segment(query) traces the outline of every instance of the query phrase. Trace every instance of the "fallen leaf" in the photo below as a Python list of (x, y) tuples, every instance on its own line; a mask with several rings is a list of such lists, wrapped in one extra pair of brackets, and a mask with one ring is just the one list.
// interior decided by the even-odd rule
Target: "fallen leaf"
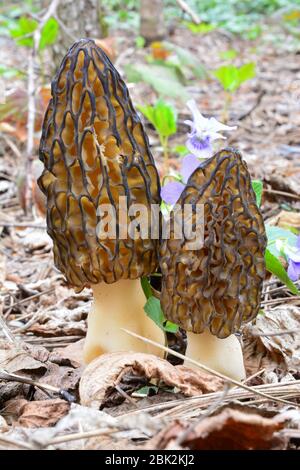
[[(25, 348), (20, 344), (9, 344), (6, 342), (0, 342), (0, 369), (4, 369), (10, 373), (16, 373), (19, 371), (24, 371), (24, 370), (44, 372), (47, 368), (45, 363), (35, 357), (33, 352), (34, 350), (36, 355), (38, 350), (39, 352), (42, 348), (25, 347)], [(47, 351), (47, 358), (49, 354)], [(42, 359), (46, 360), (46, 358)]]
[(9, 427), (5, 419), (0, 415), (0, 433), (3, 432), (5, 432), (9, 430)]
[(267, 449), (282, 448), (286, 446), (286, 441), (275, 434), (284, 427), (284, 423), (277, 420), (276, 417), (272, 418), (266, 418), (254, 413), (248, 413), (228, 408), (226, 408), (218, 414), (203, 419), (197, 424), (190, 429), (190, 423), (178, 421), (174, 422), (147, 443), (145, 449), (174, 449), (187, 448), (193, 450), (260, 450)]
[(67, 336), (85, 336), (87, 328), (86, 325), (86, 320), (90, 306), (85, 303), (71, 310), (65, 307), (55, 308), (46, 312), (41, 314), (38, 318), (38, 322), (29, 327), (27, 331), (31, 332), (38, 336), (48, 337)]
[[(79, 382), (81, 375), (82, 370), (78, 368), (76, 369), (70, 367), (60, 366), (53, 363), (49, 363), (46, 374), (42, 377), (41, 382), (55, 387), (59, 389), (63, 389), (69, 392), (73, 395), (78, 395), (78, 390)], [(41, 400), (45, 398), (45, 393), (37, 389), (34, 396), (35, 400)]]
[[(250, 324), (246, 325), (243, 330), (244, 351), (247, 361), (255, 360), (260, 358), (259, 368), (264, 367), (265, 363), (269, 363), (282, 366), (286, 369), (294, 369), (299, 370), (300, 362), (300, 308), (292, 305), (284, 305), (264, 312), (266, 313), (257, 317), (254, 325)], [(286, 334), (276, 334), (285, 330), (294, 331)], [(267, 333), (275, 334), (271, 336), (263, 336)]]
[(84, 366), (83, 357), (83, 348), (85, 340), (85, 338), (84, 338), (70, 344), (64, 348), (60, 348), (54, 349), (54, 352), (59, 355), (62, 359), (67, 359), (69, 360), (71, 365), (76, 368), (77, 367)]
[(79, 390), (82, 405), (99, 408), (104, 401), (109, 391), (121, 382), (124, 375), (129, 373), (143, 375), (150, 379), (159, 379), (169, 386), (177, 387), (181, 392), (187, 396), (198, 395), (223, 389), (223, 380), (200, 371), (196, 371), (183, 366), (173, 366), (165, 360), (149, 354), (129, 352), (130, 353), (118, 352), (109, 354), (105, 354), (95, 359), (85, 369), (81, 378)]
[(63, 416), (67, 415), (70, 408), (70, 404), (62, 399), (48, 399), (50, 400), (45, 400), (28, 402), (24, 405), (21, 411), (21, 415), (19, 418), (18, 423), (20, 426), (33, 428), (46, 427), (55, 425)]

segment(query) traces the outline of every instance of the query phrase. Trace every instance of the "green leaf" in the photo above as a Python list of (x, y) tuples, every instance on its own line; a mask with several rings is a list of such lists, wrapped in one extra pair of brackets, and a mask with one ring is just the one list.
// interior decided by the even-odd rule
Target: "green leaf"
[(147, 299), (146, 305), (145, 303), (144, 309), (148, 317), (152, 319), (156, 325), (164, 331), (175, 333), (178, 331), (178, 326), (171, 322), (167, 321), (161, 308), (160, 302), (157, 298), (152, 295)]
[(215, 29), (216, 27), (215, 25), (208, 23), (201, 22), (200, 24), (196, 24), (192, 22), (189, 22), (185, 21), (184, 24), (192, 33), (197, 34), (205, 34)]
[(135, 43), (137, 48), (143, 48), (145, 46), (145, 42), (146, 42), (144, 37), (140, 36), (137, 36), (135, 39)]
[(219, 53), (220, 58), (224, 60), (232, 60), (236, 58), (238, 54), (238, 52), (237, 51), (233, 49), (230, 49)]
[(263, 184), (261, 180), (252, 180), (252, 187), (255, 193), (256, 198), (257, 206), (260, 207), (261, 203), (263, 187)]
[(282, 255), (276, 245), (276, 241), (279, 240), (291, 246), (292, 247), (296, 246), (297, 236), (289, 230), (283, 229), (284, 228), (268, 225), (266, 225), (266, 231), (268, 242), (268, 248), (271, 253), (277, 258)]
[(256, 67), (255, 63), (248, 63), (241, 66), (238, 71), (238, 75), (239, 85), (240, 85), (244, 82), (255, 77), (256, 75)]
[(159, 299), (158, 299), (152, 295), (148, 299), (144, 307), (144, 309), (147, 315), (150, 318), (154, 321), (154, 323), (162, 329), (164, 329), (163, 326), (165, 319), (160, 303)]
[(147, 277), (142, 277), (141, 279), (141, 283), (143, 291), (147, 300), (148, 299), (152, 296), (152, 291), (150, 283)]
[(189, 151), (185, 145), (178, 145), (174, 147), (173, 146), (172, 151), (176, 153), (180, 156), (182, 157), (188, 154), (189, 152)]
[(181, 83), (175, 68), (173, 67), (169, 67), (153, 64), (138, 64), (136, 65), (128, 65), (124, 67), (129, 81), (137, 82), (142, 81), (148, 83), (153, 87), (155, 91), (163, 96), (167, 96), (180, 99), (185, 102), (189, 99), (189, 95), (184, 87)]
[(144, 115), (153, 125), (161, 137), (165, 138), (170, 136), (176, 133), (176, 114), (174, 108), (161, 99), (156, 102), (155, 106), (145, 105), (147, 106), (138, 106), (138, 108)]
[(142, 397), (146, 397), (150, 395), (152, 396), (158, 393), (158, 387), (153, 385), (149, 385), (151, 386), (146, 386), (142, 387), (135, 392), (134, 391), (134, 396), (137, 397), (137, 396)]
[(48, 45), (54, 44), (57, 38), (59, 27), (58, 23), (55, 18), (51, 17), (45, 24), (43, 28), (42, 28), (40, 41), (39, 48), (41, 50), (45, 48)]
[(300, 295), (300, 292), (295, 285), (291, 280), (288, 275), (286, 271), (280, 261), (271, 253), (269, 249), (267, 249), (265, 254), (266, 268), (269, 272), (277, 276), (280, 280), (280, 281), (284, 283), (294, 295)]
[(20, 17), (15, 26), (10, 30), (10, 34), (12, 38), (16, 39), (16, 44), (28, 47), (33, 47), (33, 39), (32, 34), (38, 26), (38, 22), (36, 20), (25, 17)]
[(255, 63), (248, 63), (241, 66), (242, 67), (237, 67), (233, 65), (225, 65), (220, 67), (213, 72), (214, 76), (218, 79), (223, 86), (224, 90), (232, 92), (239, 88), (242, 83), (254, 77), (256, 74)]
[(233, 91), (238, 88), (239, 84), (238, 75), (238, 68), (232, 65), (225, 65), (220, 67), (216, 70), (213, 73), (222, 85), (225, 91)]

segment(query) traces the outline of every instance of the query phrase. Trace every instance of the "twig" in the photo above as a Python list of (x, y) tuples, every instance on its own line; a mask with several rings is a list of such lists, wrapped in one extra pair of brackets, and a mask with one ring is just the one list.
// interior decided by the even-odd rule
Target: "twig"
[(267, 337), (276, 336), (280, 336), (288, 334), (300, 333), (300, 328), (295, 328), (297, 329), (281, 330), (277, 331), (279, 332), (269, 332), (265, 333), (253, 332), (252, 335), (255, 336), (262, 337), (266, 336)]
[(51, 288), (45, 291), (40, 292), (24, 299), (18, 301), (13, 304), (8, 306), (7, 309), (11, 310), (13, 308), (19, 305), (26, 303), (39, 297), (45, 294), (47, 294), (55, 290), (55, 287), (51, 287)]
[(108, 428), (103, 428), (105, 429), (100, 429), (92, 431), (75, 433), (67, 435), (57, 437), (50, 440), (46, 443), (44, 447), (48, 447), (49, 445), (53, 445), (80, 439), (85, 439), (102, 435), (108, 434), (112, 434), (120, 431), (119, 429), (113, 428), (114, 429)]
[(1, 432), (0, 434), (0, 442), (3, 442), (7, 444), (13, 445), (19, 448), (22, 448), (28, 450), (34, 450), (36, 449), (27, 443), (13, 439), (9, 437), (4, 436)]
[(70, 402), (76, 402), (75, 397), (65, 389), (61, 389), (48, 384), (43, 383), (12, 373), (7, 372), (5, 369), (0, 369), (0, 376), (1, 380), (11, 381), (28, 384), (38, 388), (44, 391), (48, 391), (53, 392), (57, 394), (61, 397)]
[(15, 340), (14, 336), (11, 331), (2, 317), (2, 315), (0, 312), (0, 327), (4, 335), (9, 341), (11, 343), (16, 343), (16, 338)]
[(176, 0), (177, 3), (182, 10), (190, 16), (195, 24), (200, 24), (201, 21), (199, 17), (184, 0)]
[(264, 397), (272, 401), (276, 401), (287, 404), (297, 406), (295, 403), (289, 402), (285, 400), (273, 397), (250, 387), (242, 383), (208, 367), (191, 358), (190, 358), (156, 342), (142, 336), (128, 330), (122, 328), (122, 332), (123, 331), (130, 335), (159, 348), (177, 357), (198, 367), (203, 370), (224, 380), (250, 392)]
[(292, 300), (298, 300), (300, 303), (300, 296), (289, 296), (291, 297), (286, 297), (274, 299), (270, 299), (266, 301), (262, 301), (261, 304), (262, 305), (267, 305), (279, 303), (285, 301), (283, 302), (288, 302)]
[(39, 229), (46, 230), (47, 227), (45, 225), (41, 225), (24, 223), (16, 223), (4, 222), (0, 222), (0, 227), (13, 227), (30, 228), (34, 228)]
[(39, 22), (38, 25), (33, 34), (33, 47), (28, 59), (28, 81), (27, 85), (28, 103), (27, 130), (26, 163), (25, 162), (26, 185), (25, 208), (30, 208), (32, 194), (30, 190), (31, 186), (31, 162), (34, 146), (34, 132), (36, 109), (35, 102), (36, 78), (35, 71), (36, 59), (38, 52), (41, 36), (42, 29), (46, 23), (55, 13), (59, 3), (59, 0), (52, 0), (49, 6)]
[(137, 404), (132, 397), (129, 396), (120, 386), (116, 384), (114, 387), (123, 398), (128, 401), (137, 408), (138, 408)]
[(240, 115), (237, 119), (238, 121), (242, 121), (243, 120), (251, 114), (260, 104), (262, 99), (266, 92), (265, 90), (262, 90), (258, 95), (255, 102), (251, 108), (247, 111)]
[(263, 192), (264, 192), (272, 194), (276, 194), (295, 199), (300, 200), (300, 196), (290, 193), (282, 191), (270, 189), (265, 189), (264, 187)]

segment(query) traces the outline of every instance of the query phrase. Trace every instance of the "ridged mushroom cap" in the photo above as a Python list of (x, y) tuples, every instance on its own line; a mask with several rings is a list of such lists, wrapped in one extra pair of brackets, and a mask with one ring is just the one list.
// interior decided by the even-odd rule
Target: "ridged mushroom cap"
[[(163, 240), (160, 251), (160, 265), (162, 273), (162, 284), (161, 301), (163, 310), (167, 319), (176, 323), (186, 330), (201, 334), (207, 327), (213, 335), (223, 338), (240, 329), (242, 323), (252, 320), (258, 313), (265, 268), (264, 254), (266, 246), (265, 230), (262, 216), (257, 206), (247, 166), (239, 152), (229, 148), (221, 151), (200, 165), (190, 177), (184, 190), (177, 204), (182, 212), (185, 204), (203, 204), (204, 226), (203, 246), (195, 250), (189, 250), (189, 241), (184, 236), (180, 239), (174, 237), (174, 223), (175, 211), (170, 224), (171, 232), (170, 239)], [(195, 213), (192, 220), (195, 224)]]
[[(160, 189), (159, 178), (143, 127), (130, 99), (126, 85), (105, 53), (91, 39), (83, 39), (74, 44), (64, 58), (52, 85), (52, 97), (44, 119), (39, 154), (45, 168), (39, 180), (39, 185), (47, 199), (47, 220), (48, 232), (53, 241), (54, 258), (56, 266), (65, 276), (70, 284), (80, 289), (85, 286), (103, 281), (110, 283), (126, 278), (135, 279), (153, 272), (157, 266), (157, 240), (152, 240), (150, 235), (144, 239), (120, 236), (120, 225), (117, 217), (116, 239), (99, 237), (97, 225), (106, 214), (98, 212), (103, 204), (113, 205), (118, 218), (120, 196), (127, 197), (127, 210), (134, 204), (143, 204), (150, 215), (150, 204), (160, 204)], [(133, 216), (128, 216), (126, 210), (125, 221), (129, 224)]]

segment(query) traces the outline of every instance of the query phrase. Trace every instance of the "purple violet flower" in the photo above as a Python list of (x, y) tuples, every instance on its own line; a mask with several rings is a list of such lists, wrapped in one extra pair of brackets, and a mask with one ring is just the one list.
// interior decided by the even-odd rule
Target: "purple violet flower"
[(206, 118), (200, 113), (194, 100), (188, 100), (187, 105), (192, 113), (193, 121), (187, 120), (184, 122), (191, 127), (191, 131), (188, 135), (188, 139), (186, 145), (190, 152), (199, 158), (207, 158), (212, 156), (212, 142), (218, 139), (226, 139), (219, 131), (232, 130), (236, 129), (236, 126), (233, 127), (225, 125), (217, 121), (214, 117)]
[(288, 247), (285, 248), (285, 252), (288, 257), (289, 261), (288, 270), (288, 274), (291, 280), (293, 281), (297, 281), (300, 277), (300, 234), (297, 239), (296, 246), (292, 248)]
[(191, 153), (185, 156), (182, 162), (181, 173), (179, 176), (178, 180), (166, 183), (161, 190), (161, 197), (164, 202), (170, 205), (175, 205), (182, 193), (188, 180), (191, 175), (201, 163), (202, 159), (210, 158), (213, 154), (212, 142), (218, 139), (225, 139), (225, 137), (217, 131), (234, 130), (236, 126), (233, 127), (227, 126), (219, 122), (214, 118), (206, 118), (200, 113), (194, 100), (191, 100), (186, 103), (192, 113), (193, 121), (189, 120), (185, 121), (191, 128), (186, 144)]

